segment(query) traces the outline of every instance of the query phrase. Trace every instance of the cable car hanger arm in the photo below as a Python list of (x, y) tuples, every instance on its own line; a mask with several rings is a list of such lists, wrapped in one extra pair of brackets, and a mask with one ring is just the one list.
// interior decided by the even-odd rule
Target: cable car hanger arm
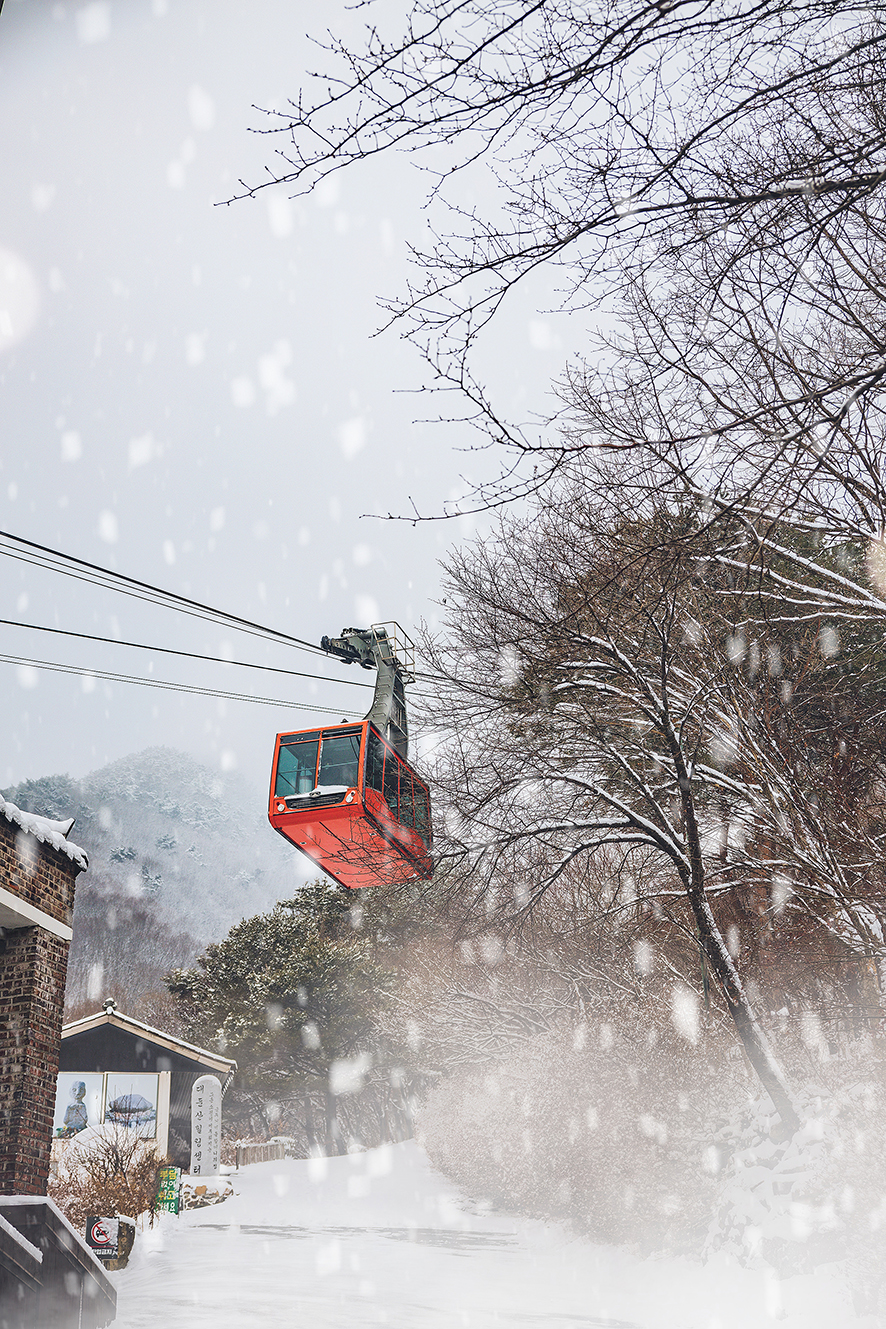
[(414, 644), (396, 623), (372, 625), (369, 629), (344, 628), (339, 638), (322, 637), (321, 648), (348, 663), (358, 663), (365, 669), (377, 669), (377, 674), (373, 704), (365, 717), (404, 760), (408, 760), (408, 723), (404, 684), (414, 680)]

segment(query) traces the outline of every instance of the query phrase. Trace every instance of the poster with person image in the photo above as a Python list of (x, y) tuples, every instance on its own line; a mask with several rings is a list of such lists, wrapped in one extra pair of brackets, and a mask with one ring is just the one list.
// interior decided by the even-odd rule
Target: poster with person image
[(156, 1073), (107, 1073), (104, 1121), (136, 1131), (144, 1138), (156, 1138), (156, 1119), (159, 1077)]
[(58, 1075), (55, 1108), (53, 1122), (53, 1135), (57, 1138), (71, 1138), (87, 1128), (98, 1126), (102, 1120), (104, 1075), (95, 1073), (63, 1072)]

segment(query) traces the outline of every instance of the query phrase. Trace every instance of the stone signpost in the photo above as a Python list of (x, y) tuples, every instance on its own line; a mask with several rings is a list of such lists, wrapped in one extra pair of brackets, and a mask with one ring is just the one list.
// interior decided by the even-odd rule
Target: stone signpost
[(220, 1168), (221, 1109), (222, 1095), (221, 1082), (214, 1076), (206, 1074), (193, 1084), (191, 1101), (192, 1135), (190, 1173), (193, 1176), (217, 1176)]

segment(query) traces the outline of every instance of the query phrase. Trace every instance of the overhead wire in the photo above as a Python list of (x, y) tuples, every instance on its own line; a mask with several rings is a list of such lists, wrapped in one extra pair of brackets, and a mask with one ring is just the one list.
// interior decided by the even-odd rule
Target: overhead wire
[[(141, 600), (270, 641), (275, 641), (328, 658), (327, 653), (313, 643), (197, 601), (5, 531), (0, 530), (0, 555)], [(254, 698), (247, 694), (155, 680), (114, 672), (0, 654), (0, 662), (117, 681), (222, 698), (288, 706), (330, 714), (338, 714), (338, 709), (265, 698)], [(366, 688), (374, 686), (355, 679), (334, 678), (169, 648), (154, 646), (12, 620), (0, 620), (0, 625), (19, 627), (104, 644), (117, 645), (214, 663), (226, 664), (296, 677)]]
[[(163, 589), (142, 581), (0, 530), (0, 554), (23, 562), (143, 600), (176, 610), (193, 617), (228, 625), (236, 630), (280, 642), (319, 655), (326, 655), (319, 646), (297, 637)], [(13, 548), (3, 545), (3, 540), (12, 542)]]
[(115, 645), (213, 663), (218, 663), (289, 676), (364, 688), (373, 688), (372, 684), (349, 678), (330, 678), (320, 675), (249, 662), (228, 659), (222, 656), (215, 656), (134, 642), (13, 620), (0, 619), (0, 626), (13, 626), (102, 644)]
[[(279, 706), (327, 714), (341, 714), (344, 708), (333, 708), (276, 698), (262, 697), (220, 689), (215, 689), (138, 676), (11, 655), (0, 653), (0, 663), (42, 669), (112, 682), (121, 682), (225, 700), (241, 701), (259, 704)], [(358, 715), (360, 712), (345, 710), (345, 715)]]

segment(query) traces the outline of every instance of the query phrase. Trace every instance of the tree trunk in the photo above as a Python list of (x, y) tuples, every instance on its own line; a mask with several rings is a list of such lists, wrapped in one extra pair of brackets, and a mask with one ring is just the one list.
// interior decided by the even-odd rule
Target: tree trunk
[(339, 1155), (342, 1151), (342, 1137), (337, 1112), (337, 1101), (335, 1095), (328, 1091), (325, 1096), (326, 1114), (326, 1148), (327, 1156)]
[(389, 1119), (389, 1096), (386, 1090), (382, 1088), (376, 1101), (376, 1110), (379, 1127), (379, 1138), (381, 1144), (389, 1143), (392, 1138)]
[(762, 1085), (770, 1097), (786, 1129), (795, 1134), (801, 1123), (792, 1101), (786, 1079), (754, 1011), (715, 919), (706, 894), (704, 864), (691, 786), (679, 749), (672, 747), (677, 763), (690, 865), (688, 874), (681, 872), (698, 930), (699, 941), (722, 990), (731, 1016), (750, 1062)]
[(317, 1142), (314, 1128), (312, 1104), (310, 1092), (306, 1090), (304, 1096), (305, 1124), (305, 1129), (309, 1155), (315, 1151)]

